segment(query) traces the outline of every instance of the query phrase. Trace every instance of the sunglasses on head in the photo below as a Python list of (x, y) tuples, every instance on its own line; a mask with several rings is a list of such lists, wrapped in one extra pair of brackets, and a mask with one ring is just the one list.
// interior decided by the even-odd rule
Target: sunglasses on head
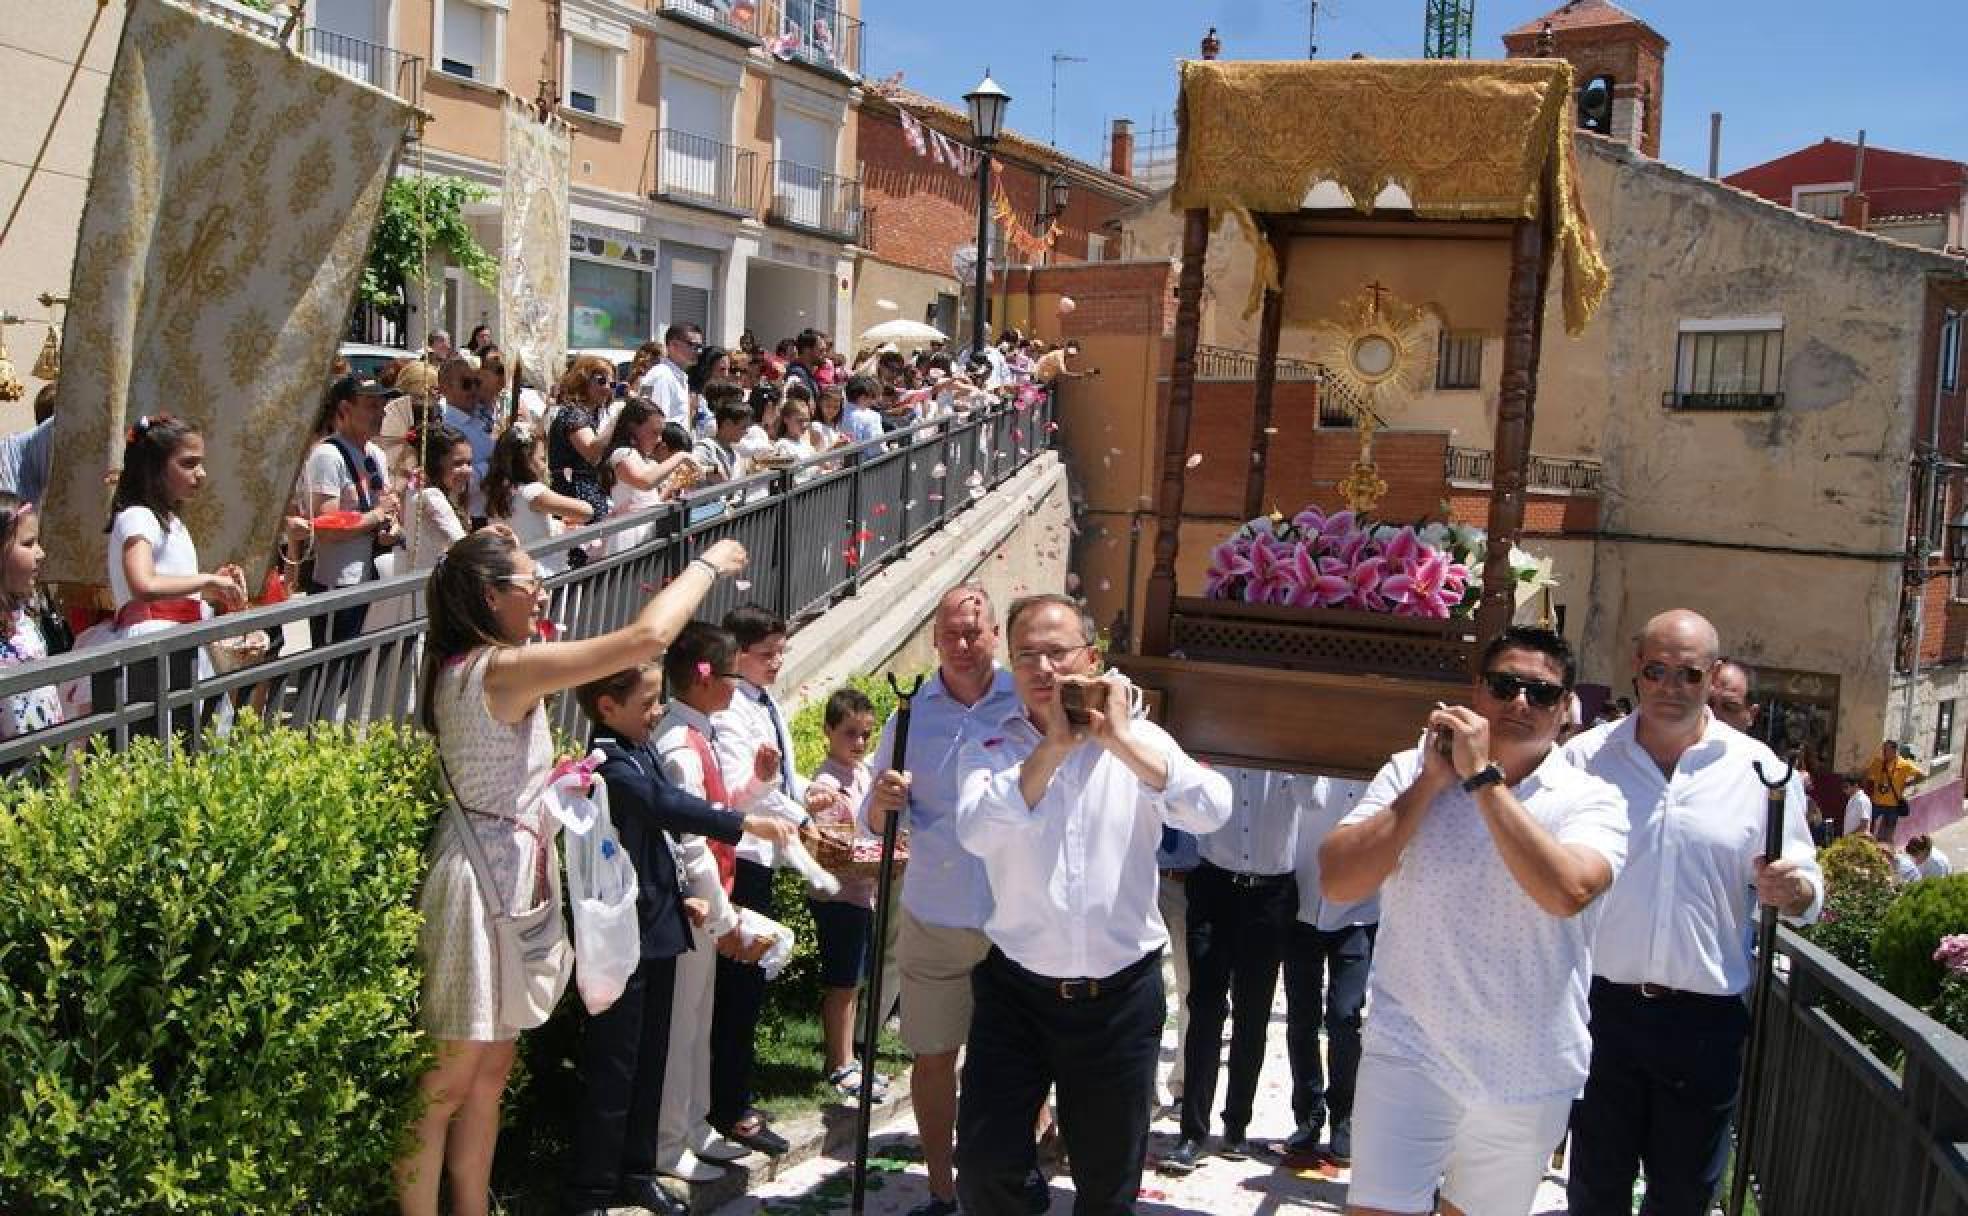
[(610, 374), (603, 372), (594, 372), (589, 374), (588, 379), (591, 383), (598, 384), (607, 384), (612, 383), (613, 378)]
[(1661, 661), (1652, 661), (1643, 665), (1638, 673), (1642, 679), (1653, 684), (1667, 683), (1671, 675), (1678, 675), (1678, 681), (1689, 688), (1699, 686), (1707, 677), (1708, 669), (1686, 666), (1675, 667)]
[(1562, 686), (1541, 680), (1527, 678), (1504, 672), (1485, 672), (1482, 678), (1489, 694), (1497, 700), (1505, 702), (1515, 701), (1520, 692), (1531, 706), (1548, 709), (1557, 705), (1567, 691)]

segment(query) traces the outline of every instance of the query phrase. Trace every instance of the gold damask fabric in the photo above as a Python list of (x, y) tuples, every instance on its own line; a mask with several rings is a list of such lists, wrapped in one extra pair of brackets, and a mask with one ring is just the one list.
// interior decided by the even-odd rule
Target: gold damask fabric
[[(1568, 332), (1579, 333), (1603, 298), (1611, 279), (1582, 206), (1571, 160), (1572, 67), (1552, 59), (1498, 61), (1184, 62), (1179, 107), (1179, 160), (1171, 201), (1178, 210), (1198, 208), (1233, 216), (1247, 235), (1254, 234), (1253, 213), (1297, 213), (1307, 193), (1321, 181), (1333, 181), (1363, 213), (1389, 184), (1402, 187), (1420, 217), (1435, 219), (1533, 218), (1542, 185), (1550, 184)], [(1259, 270), (1254, 296), (1277, 281), (1266, 243), (1255, 241)]]
[(139, 415), (166, 412), (198, 422), (205, 435), (209, 484), (184, 513), (205, 569), (236, 560), (258, 577), (303, 457), (387, 182), (412, 110), (386, 94), (165, 0), (130, 0), (100, 126), (73, 270), (44, 541), (49, 579), (98, 585), (106, 580), (104, 545), (109, 498), (104, 473), (121, 463), (125, 425)]
[(568, 329), (570, 212), (569, 208), (570, 140), (568, 124), (556, 115), (541, 123), (527, 104), (509, 97), (505, 109), (501, 260), (499, 294), (503, 346), (541, 375), (542, 383), (551, 383), (563, 366)]

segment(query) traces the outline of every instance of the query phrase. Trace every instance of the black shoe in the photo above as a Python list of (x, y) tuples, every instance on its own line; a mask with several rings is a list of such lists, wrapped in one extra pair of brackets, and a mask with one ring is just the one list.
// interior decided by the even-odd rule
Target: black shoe
[(689, 1216), (689, 1205), (673, 1196), (652, 1177), (625, 1178), (620, 1187), (619, 1197), (623, 1203), (640, 1207), (658, 1216)]
[(1250, 1155), (1250, 1147), (1243, 1133), (1226, 1133), (1219, 1142), (1217, 1154), (1226, 1160), (1241, 1161), (1248, 1159)]
[[(720, 1135), (728, 1140), (769, 1156), (777, 1157), (785, 1154), (790, 1148), (789, 1142), (769, 1127), (761, 1114), (754, 1122), (754, 1129), (748, 1132), (741, 1130), (744, 1119), (726, 1129), (718, 1129)], [(748, 1119), (756, 1112), (748, 1112)]]
[(1044, 1174), (1037, 1169), (1033, 1169), (1028, 1175), (1025, 1184), (1025, 1194), (1027, 1211), (1033, 1216), (1043, 1216), (1051, 1207), (1051, 1198), (1049, 1184)]
[(1159, 1172), (1178, 1176), (1193, 1173), (1203, 1155), (1203, 1146), (1199, 1141), (1185, 1138), (1179, 1141), (1174, 1148), (1160, 1157), (1157, 1166)]
[(904, 1216), (959, 1216), (960, 1210), (959, 1204), (953, 1199), (947, 1200), (936, 1197), (932, 1194), (926, 1201), (909, 1210)]
[(1328, 1155), (1337, 1164), (1350, 1166), (1351, 1152), (1350, 1119), (1340, 1119), (1334, 1124), (1327, 1150)]
[(1304, 1156), (1318, 1152), (1323, 1130), (1321, 1124), (1302, 1124), (1291, 1135), (1280, 1144), (1279, 1151), (1286, 1156)]

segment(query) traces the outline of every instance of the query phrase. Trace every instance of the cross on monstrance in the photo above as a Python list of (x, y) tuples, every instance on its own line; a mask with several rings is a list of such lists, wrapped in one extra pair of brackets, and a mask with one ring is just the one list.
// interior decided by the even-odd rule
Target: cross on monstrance
[(1376, 281), (1367, 285), (1365, 289), (1370, 297), (1370, 316), (1377, 318), (1380, 314), (1381, 296), (1392, 293), (1390, 289)]

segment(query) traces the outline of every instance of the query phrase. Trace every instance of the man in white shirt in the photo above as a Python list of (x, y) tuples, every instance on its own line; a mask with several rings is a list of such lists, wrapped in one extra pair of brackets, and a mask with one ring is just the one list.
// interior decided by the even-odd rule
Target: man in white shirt
[(1187, 878), (1188, 1024), (1183, 1041), (1184, 1083), (1178, 1143), (1159, 1159), (1160, 1171), (1181, 1175), (1194, 1169), (1208, 1140), (1226, 1015), (1233, 1010), (1221, 1153), (1229, 1159), (1241, 1159), (1266, 1046), (1276, 988), (1288, 930), (1297, 915), (1299, 901), (1295, 873), (1300, 802), (1312, 779), (1259, 769), (1224, 768), (1234, 793), (1230, 818), (1219, 830), (1199, 838), (1200, 863)]
[[(810, 818), (800, 804), (800, 783), (794, 770), (793, 749), (781, 710), (769, 691), (783, 664), (787, 640), (786, 624), (773, 613), (749, 603), (727, 613), (721, 625), (737, 642), (734, 669), (742, 679), (728, 705), (711, 718), (717, 729), (716, 752), (728, 784), (735, 786), (751, 774), (755, 755), (768, 746), (778, 757), (778, 773), (760, 807), (798, 825)], [(718, 964), (711, 1039), (711, 1126), (729, 1140), (777, 1157), (790, 1146), (752, 1105), (755, 1034), (764, 1000), (766, 980), (760, 967), (722, 958)], [(773, 903), (773, 871), (779, 860), (779, 847), (754, 835), (738, 843), (731, 899), (737, 907), (752, 909), (771, 919), (782, 919)]]
[(1915, 836), (1908, 841), (1903, 855), (1911, 867), (1911, 872), (1903, 881), (1913, 881), (1947, 876), (1952, 873), (1951, 863), (1945, 854), (1933, 846), (1931, 837), (1923, 834)]
[(1588, 1069), (1587, 995), (1600, 895), (1613, 884), (1626, 854), (1626, 814), (1615, 789), (1566, 763), (1555, 746), (1576, 677), (1576, 662), (1565, 639), (1548, 630), (1511, 626), (1483, 648), (1470, 706), (1441, 706), (1427, 716), (1419, 747), (1395, 754), (1325, 843), (1320, 856), (1323, 895), (1342, 903), (1381, 893), (1383, 921), (1375, 946), (1371, 996), (1354, 1116), (1350, 1214), (1431, 1213), (1439, 1189), (1445, 1213), (1527, 1213)]
[(667, 421), (674, 422), (689, 430), (694, 429), (687, 370), (704, 346), (702, 330), (692, 323), (671, 324), (664, 333), (665, 357), (646, 373), (637, 385), (637, 394), (655, 403), (662, 411)]
[[(1362, 1019), (1380, 915), (1378, 895), (1347, 904), (1327, 899), (1321, 890), (1319, 852), (1324, 840), (1365, 794), (1367, 783), (1322, 775), (1295, 779), (1308, 789), (1300, 813), (1297, 866), (1298, 915), (1289, 930), (1282, 963), (1287, 1000), (1287, 1044), (1293, 1079), (1292, 1110), (1297, 1130), (1283, 1144), (1288, 1167), (1305, 1168), (1318, 1166), (1322, 1131), (1331, 1122), (1323, 1156), (1342, 1167), (1351, 1163), (1351, 1126), (1361, 1048)], [(1323, 1063), (1319, 1042), (1322, 1025), (1327, 1039)]]
[(1774, 778), (1786, 768), (1767, 746), (1719, 722), (1706, 705), (1721, 647), (1714, 626), (1693, 612), (1676, 610), (1652, 618), (1640, 636), (1634, 661), (1637, 711), (1574, 739), (1565, 747), (1566, 760), (1616, 786), (1631, 821), (1628, 864), (1608, 897), (1594, 952), (1590, 1000), (1593, 1037), (1591, 1072), (1574, 1117), (1568, 1204), (1572, 1213), (1628, 1216), (1637, 1173), (1645, 1171), (1648, 1214), (1698, 1216), (1707, 1212), (1728, 1155), (1749, 1014), (1742, 998), (1752, 979), (1752, 895), (1797, 920), (1815, 920), (1824, 888), (1807, 824), (1803, 779), (1794, 776), (1787, 790), (1782, 857), (1764, 864), (1766, 793), (1754, 765)]
[[(1166, 1012), (1158, 965), (1168, 937), (1157, 907), (1157, 854), (1162, 826), (1208, 834), (1229, 818), (1229, 782), (1193, 760), (1157, 726), (1133, 718), (1130, 685), (1118, 673), (1099, 677), (1095, 625), (1081, 607), (1063, 595), (1040, 595), (1017, 601), (1008, 613), (1007, 628), (1021, 707), (1001, 720), (999, 735), (965, 747), (957, 832), (964, 847), (983, 861), (993, 905), (985, 930), (992, 947), (973, 975), (976, 1008), (969, 1034), (959, 1115), (959, 1187), (968, 1216), (1028, 1216), (1033, 1115), (1056, 1086), (1060, 1126), (1076, 1191), (1075, 1211), (1086, 1216), (1132, 1212), (1145, 1160), (1159, 1038)], [(1084, 723), (1069, 717), (1062, 689), (1084, 694)]]
[[(989, 598), (981, 587), (966, 583), (942, 595), (932, 620), (932, 639), (939, 661), (938, 671), (913, 699), (907, 774), (892, 770), (895, 717), (887, 721), (870, 768), (879, 774), (864, 813), (864, 827), (879, 835), (889, 814), (901, 809), (912, 855), (904, 876), (895, 953), (900, 980), (901, 1038), (912, 1054), (911, 1095), (929, 1180), (930, 1197), (909, 1216), (955, 1216), (958, 1210), (953, 1160), (957, 1112), (957, 1059), (969, 1030), (972, 1011), (971, 971), (990, 949), (983, 930), (993, 906), (982, 863), (958, 842), (956, 822), (964, 748), (1001, 736), (1001, 723), (1020, 706), (1011, 675), (994, 663), (1000, 634)], [(1029, 1116), (1026, 1129), (1030, 1166), (1037, 1167)]]
[(487, 514), (483, 486), (499, 430), (497, 413), (499, 385), (504, 383), (503, 363), (493, 354), (479, 368), (466, 370), (456, 395), (447, 393), (441, 415), (443, 422), (464, 437), (472, 452), (473, 473), (467, 492), (467, 512), (473, 527), (482, 526)]
[(1864, 788), (1862, 780), (1856, 775), (1846, 774), (1841, 779), (1846, 798), (1840, 834), (1846, 836), (1861, 834), (1871, 835), (1872, 803)]

